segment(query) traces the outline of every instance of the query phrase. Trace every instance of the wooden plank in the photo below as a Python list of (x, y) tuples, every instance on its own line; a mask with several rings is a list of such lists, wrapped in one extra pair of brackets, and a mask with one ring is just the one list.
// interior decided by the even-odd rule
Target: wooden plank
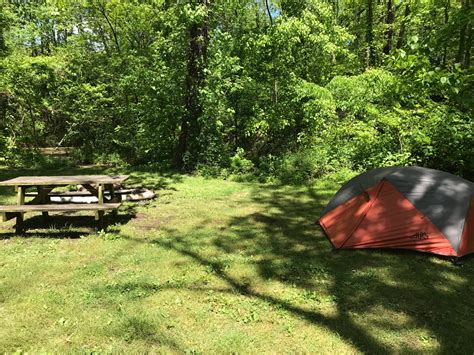
[[(91, 196), (92, 194), (88, 191), (73, 191), (57, 192), (53, 191), (48, 194), (48, 196), (53, 197), (78, 197)], [(115, 196), (119, 195), (123, 195), (142, 192), (142, 190), (140, 189), (122, 189), (120, 190), (114, 190), (114, 194)], [(35, 197), (39, 194), (36, 192), (26, 192), (25, 195), (27, 197)], [(107, 191), (108, 190), (104, 191), (104, 196), (110, 196), (110, 191), (111, 190)]]
[[(115, 191), (114, 186), (113, 184), (109, 184), (104, 187), (106, 187), (106, 191), (108, 191), (110, 195), (110, 197), (109, 201), (112, 202), (117, 203), (115, 202), (121, 201), (121, 196), (115, 195)], [(112, 212), (114, 219), (117, 215), (117, 211), (115, 210), (114, 210)]]
[(24, 187), (20, 186), (19, 186), (17, 190), (17, 205), (23, 205), (25, 202), (25, 191)]
[[(49, 200), (49, 194), (53, 189), (53, 187), (51, 187), (37, 186), (37, 190), (38, 192), (33, 195), (34, 199), (26, 203), (29, 204), (38, 204), (47, 203)], [(26, 193), (25, 191), (25, 196), (30, 197), (28, 196), (32, 196), (31, 193)]]
[[(17, 205), (21, 207), (22, 206), (24, 205), (25, 201), (25, 188), (22, 186), (18, 186), (17, 193)], [(17, 214), (16, 221), (16, 226), (18, 230), (21, 230), (21, 225), (23, 222), (24, 216), (21, 212)]]
[[(42, 186), (37, 186), (38, 196), (29, 203), (32, 204), (36, 204), (36, 201), (38, 201), (37, 205), (38, 204), (46, 204), (50, 203), (50, 199), (49, 194), (52, 190), (54, 188), (50, 188)], [(46, 211), (42, 212), (43, 218), (46, 220), (48, 217), (48, 212)]]
[(121, 204), (119, 203), (106, 203), (101, 205), (99, 204), (56, 204), (34, 205), (0, 205), (0, 213), (8, 213), (31, 212), (42, 212), (44, 211), (55, 212), (86, 211), (102, 211), (113, 210), (119, 208)]
[[(97, 191), (98, 193), (98, 203), (99, 205), (103, 205), (104, 203), (104, 186), (103, 184), (99, 184)], [(102, 211), (97, 211), (96, 214), (96, 220), (100, 221), (99, 222), (99, 224), (101, 227), (103, 222), (104, 212)]]
[(104, 185), (102, 184), (101, 183), (98, 187), (98, 203), (102, 205), (103, 203), (104, 205)]
[(2, 216), (2, 222), (5, 222), (15, 218), (17, 218), (19, 213), (9, 212), (0, 212)]
[(103, 175), (78, 175), (76, 176), (22, 176), (0, 182), (0, 186), (28, 186), (63, 185), (106, 184), (121, 184), (130, 177), (127, 175), (119, 175), (115, 176)]
[(42, 148), (38, 148), (40, 154), (48, 156), (64, 156), (69, 155), (69, 153), (73, 151), (73, 147), (44, 147)]
[(89, 184), (84, 184), (83, 187), (87, 190), (89, 194), (98, 198), (98, 192), (96, 188)]

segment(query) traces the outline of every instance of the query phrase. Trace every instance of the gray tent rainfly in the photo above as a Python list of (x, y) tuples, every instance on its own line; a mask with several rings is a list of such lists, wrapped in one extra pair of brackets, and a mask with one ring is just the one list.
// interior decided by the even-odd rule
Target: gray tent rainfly
[(474, 183), (442, 171), (418, 167), (388, 167), (373, 170), (360, 175), (347, 182), (336, 194), (326, 207), (319, 221), (335, 248), (398, 248), (411, 249), (444, 255), (461, 256), (474, 252)]

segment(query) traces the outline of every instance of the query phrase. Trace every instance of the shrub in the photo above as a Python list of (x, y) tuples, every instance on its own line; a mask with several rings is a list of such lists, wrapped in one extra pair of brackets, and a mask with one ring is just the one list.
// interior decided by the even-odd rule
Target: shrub
[(234, 156), (230, 158), (230, 171), (231, 173), (240, 174), (244, 174), (253, 173), (254, 171), (254, 165), (252, 161), (248, 159), (245, 158), (245, 152), (243, 148), (237, 148), (237, 150)]
[(335, 165), (339, 164), (331, 160), (330, 154), (325, 146), (316, 146), (314, 147), (302, 149), (296, 152), (288, 153), (278, 160), (275, 171), (276, 176), (282, 183), (289, 184), (301, 184), (310, 181), (323, 175), (333, 170)]

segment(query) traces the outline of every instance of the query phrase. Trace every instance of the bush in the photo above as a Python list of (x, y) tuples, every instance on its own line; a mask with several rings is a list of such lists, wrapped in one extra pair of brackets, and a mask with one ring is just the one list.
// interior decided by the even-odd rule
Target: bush
[(327, 86), (333, 97), (337, 101), (337, 106), (340, 116), (348, 116), (352, 115), (362, 118), (377, 106), (393, 107), (395, 105), (398, 88), (400, 84), (396, 76), (386, 70), (378, 69), (368, 70), (361, 75), (348, 77), (346, 76), (336, 76)]
[(331, 157), (326, 148), (323, 146), (319, 147), (308, 148), (292, 153), (288, 153), (278, 160), (275, 171), (276, 176), (282, 183), (289, 184), (300, 184), (305, 183), (321, 176), (333, 170), (335, 168), (332, 164)]
[(254, 171), (254, 165), (252, 161), (250, 160), (245, 158), (245, 152), (243, 148), (237, 148), (237, 152), (234, 156), (230, 158), (230, 172), (236, 174), (244, 174), (253, 173)]

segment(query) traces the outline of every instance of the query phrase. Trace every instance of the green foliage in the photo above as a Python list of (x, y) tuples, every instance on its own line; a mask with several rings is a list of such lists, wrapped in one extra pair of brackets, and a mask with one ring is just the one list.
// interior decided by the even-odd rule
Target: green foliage
[(419, 84), (399, 79), (391, 73), (377, 69), (368, 71), (358, 76), (334, 78), (327, 86), (332, 93), (336, 103), (339, 120), (328, 128), (323, 136), (331, 145), (340, 159), (345, 158), (354, 169), (368, 169), (380, 166), (397, 165), (411, 165), (416, 164), (434, 167), (467, 176), (473, 167), (470, 161), (472, 154), (472, 121), (466, 113), (442, 103), (433, 102), (421, 89), (416, 97), (407, 92), (407, 87)]
[(282, 183), (293, 183), (300, 184), (317, 178), (333, 170), (334, 166), (331, 165), (330, 155), (326, 147), (322, 146), (309, 149), (302, 149), (295, 153), (288, 153), (279, 160), (276, 167), (276, 175)]
[(87, 163), (98, 162), (116, 165), (176, 165), (189, 171), (197, 170), (209, 175), (250, 174), (276, 177), (286, 182), (301, 182), (342, 167), (358, 170), (381, 166), (418, 164), (445, 170), (468, 177), (473, 172), (471, 129), (474, 103), (472, 93), (474, 78), (471, 66), (472, 30), (472, 4), (468, 2), (327, 1), (323, 0), (248, 1), (176, 2), (163, 1), (137, 2), (116, 0), (77, 2), (2, 2), (0, 14), (0, 150), (2, 162), (19, 165), (42, 160), (35, 152), (38, 147), (62, 145), (77, 147), (77, 159)]
[(245, 151), (241, 148), (238, 148), (236, 154), (232, 157), (230, 159), (230, 170), (232, 173), (243, 174), (250, 173), (254, 170), (254, 166), (253, 162), (245, 158), (244, 153), (245, 155)]
[(399, 85), (396, 77), (390, 72), (380, 69), (373, 69), (367, 71), (360, 75), (351, 77), (343, 76), (336, 77), (329, 83), (327, 87), (337, 102), (338, 114), (344, 117), (351, 115), (357, 116), (369, 114), (375, 110), (377, 105), (388, 106), (395, 104), (396, 92)]

